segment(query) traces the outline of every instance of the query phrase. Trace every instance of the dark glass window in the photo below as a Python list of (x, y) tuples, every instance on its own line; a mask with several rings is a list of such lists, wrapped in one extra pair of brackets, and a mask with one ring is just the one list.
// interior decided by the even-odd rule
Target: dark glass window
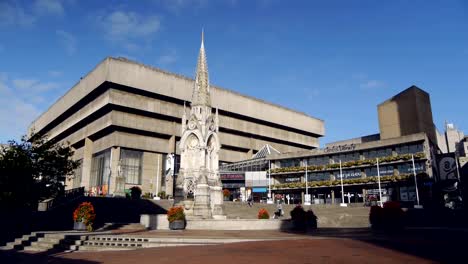
[(131, 184), (141, 184), (142, 161), (143, 151), (137, 151), (131, 150), (121, 149), (121, 163), (122, 173), (126, 180), (126, 183)]
[(300, 166), (300, 160), (298, 159), (288, 159), (286, 160), (280, 160), (280, 167), (295, 167)]
[(90, 187), (101, 186), (107, 184), (109, 177), (108, 179), (110, 172), (110, 149), (103, 152), (94, 155), (92, 159), (91, 170), (90, 184), (89, 185)]
[(421, 143), (419, 144), (414, 144), (397, 146), (395, 150), (397, 153), (398, 154), (411, 154), (421, 152), (423, 151), (423, 144)]

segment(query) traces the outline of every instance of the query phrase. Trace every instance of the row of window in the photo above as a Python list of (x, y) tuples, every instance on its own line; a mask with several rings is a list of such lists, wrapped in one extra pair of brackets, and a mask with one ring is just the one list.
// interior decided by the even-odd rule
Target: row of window
[[(371, 167), (373, 168), (357, 169), (343, 169), (342, 172), (343, 179), (349, 179), (362, 178), (364, 172), (367, 177), (378, 176), (377, 167)], [(397, 169), (400, 174), (404, 174), (413, 173), (413, 167), (411, 163), (394, 166), (391, 165), (387, 166), (380, 166), (379, 168), (380, 176), (388, 176), (393, 175), (396, 173), (395, 169)], [(339, 171), (334, 171), (333, 173), (325, 172), (319, 172), (307, 173), (308, 181), (317, 181), (330, 180), (330, 176), (333, 175), (335, 179), (340, 179), (341, 176)], [(415, 162), (415, 169), (416, 173), (425, 172), (425, 162)], [(289, 177), (281, 177), (277, 178), (282, 182), (290, 182), (294, 179), (301, 179), (297, 176), (291, 176)]]
[[(401, 146), (397, 146), (393, 148), (385, 148), (369, 150), (365, 150), (360, 152), (355, 152), (332, 155), (333, 156), (323, 156), (311, 157), (305, 160), (309, 166), (312, 165), (316, 166), (319, 165), (327, 165), (327, 164), (343, 162), (354, 161), (360, 160), (362, 155), (364, 159), (372, 159), (390, 156), (392, 156), (393, 151), (395, 151), (397, 155), (401, 155), (415, 153), (423, 152), (424, 148), (422, 143), (420, 144), (414, 144)], [(291, 167), (304, 166), (305, 164), (301, 164), (301, 159), (294, 159), (280, 160), (280, 167)]]
[[(142, 151), (138, 151), (123, 149), (121, 149), (120, 155), (120, 159), (118, 167), (118, 173), (125, 178), (125, 182), (128, 184), (141, 184), (142, 172), (142, 161), (143, 153)], [(109, 178), (111, 172), (110, 163), (110, 149), (93, 156), (91, 164), (90, 187), (106, 185), (108, 184)], [(81, 181), (81, 168), (75, 172), (75, 178), (74, 185), (79, 185)]]

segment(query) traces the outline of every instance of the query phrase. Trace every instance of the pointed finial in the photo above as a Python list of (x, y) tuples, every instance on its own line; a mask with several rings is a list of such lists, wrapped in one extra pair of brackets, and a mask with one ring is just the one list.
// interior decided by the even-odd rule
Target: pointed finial
[(204, 29), (202, 26), (202, 30), (201, 39), (203, 43), (204, 41)]

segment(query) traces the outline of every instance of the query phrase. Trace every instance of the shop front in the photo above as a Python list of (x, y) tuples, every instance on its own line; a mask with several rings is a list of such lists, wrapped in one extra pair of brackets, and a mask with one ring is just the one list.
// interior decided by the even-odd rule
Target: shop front
[(245, 176), (243, 172), (238, 172), (234, 173), (221, 173), (220, 176), (222, 184), (223, 189), (227, 189), (229, 192), (229, 196), (224, 198), (228, 200), (233, 201), (237, 200), (244, 201), (245, 199)]

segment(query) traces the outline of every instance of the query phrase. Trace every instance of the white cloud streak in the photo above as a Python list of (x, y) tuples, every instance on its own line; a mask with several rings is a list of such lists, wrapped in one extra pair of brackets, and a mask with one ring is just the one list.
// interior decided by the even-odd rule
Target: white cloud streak
[[(3, 105), (0, 109), (0, 130), (2, 133), (0, 136), (0, 142), (5, 142), (10, 139), (18, 140), (23, 135), (27, 133), (27, 128), (32, 121), (41, 113), (37, 106), (25, 99), (27, 96), (21, 96), (21, 94), (9, 85), (8, 77), (6, 73), (0, 73), (0, 105)], [(29, 100), (38, 97), (32, 94), (28, 94)], [(24, 82), (18, 82), (25, 87), (29, 83), (26, 81)]]
[(61, 30), (56, 30), (56, 33), (59, 38), (59, 40), (64, 47), (68, 55), (72, 55), (76, 52), (77, 48), (77, 43), (76, 39), (74, 35), (68, 32)]
[(178, 58), (177, 54), (175, 50), (171, 50), (166, 54), (161, 55), (157, 60), (157, 64), (158, 64), (162, 66), (166, 66), (172, 64), (176, 62)]
[(39, 18), (45, 16), (53, 15), (54, 16), (62, 16), (65, 14), (65, 10), (62, 1), (58, 0), (37, 0), (31, 4), (22, 6), (20, 2), (15, 1), (11, 0), (0, 1), (0, 26), (3, 27), (13, 26), (28, 27), (34, 25)]
[(103, 31), (106, 37), (110, 40), (115, 41), (127, 41), (134, 38), (146, 38), (159, 31), (160, 27), (160, 18), (156, 16), (148, 16), (146, 17), (133, 12), (115, 11), (107, 15), (98, 17), (98, 24)]
[(57, 0), (37, 0), (35, 3), (35, 9), (37, 14), (43, 15), (47, 15), (49, 14), (61, 16), (65, 14), (64, 8), (61, 1)]
[(36, 21), (36, 17), (32, 14), (28, 12), (28, 14), (18, 3), (12, 2), (2, 1), (0, 4), (0, 26), (18, 26), (25, 27), (33, 25)]

